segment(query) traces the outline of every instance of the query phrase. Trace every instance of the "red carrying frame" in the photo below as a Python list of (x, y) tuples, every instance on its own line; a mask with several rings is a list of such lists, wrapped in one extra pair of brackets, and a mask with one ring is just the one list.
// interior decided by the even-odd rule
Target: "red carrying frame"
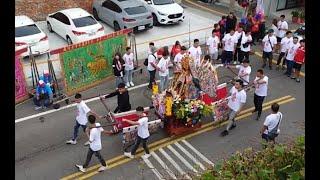
[(228, 93), (227, 87), (227, 83), (224, 83), (217, 86), (216, 94), (216, 97), (211, 97), (207, 94), (204, 94), (202, 97), (202, 101), (206, 102), (204, 103), (208, 105), (209, 105), (214, 102), (217, 101), (218, 101), (227, 97)]

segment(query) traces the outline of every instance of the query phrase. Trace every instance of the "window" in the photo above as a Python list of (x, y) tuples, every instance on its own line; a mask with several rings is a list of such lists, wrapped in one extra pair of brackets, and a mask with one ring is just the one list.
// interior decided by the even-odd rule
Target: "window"
[(125, 8), (124, 10), (128, 15), (132, 15), (146, 13), (147, 11), (147, 9), (143, 6), (139, 6), (135, 7)]
[(83, 27), (93, 25), (98, 23), (90, 16), (85, 16), (87, 17), (75, 18), (77, 19), (72, 19), (73, 22), (76, 27)]
[(173, 0), (153, 0), (153, 1), (155, 5), (159, 5), (172, 4), (174, 3)]
[(104, 2), (103, 2), (102, 6), (105, 8), (106, 8), (115, 12), (120, 13), (122, 12), (121, 8), (119, 6), (113, 2), (109, 0), (108, 0)]
[(30, 25), (18, 27), (15, 28), (15, 37), (22, 37), (31, 35), (41, 33), (41, 32), (38, 27), (34, 24), (33, 24), (31, 25)]
[(67, 25), (70, 25), (70, 22), (67, 16), (60, 12), (57, 13), (53, 15), (49, 17), (51, 17)]

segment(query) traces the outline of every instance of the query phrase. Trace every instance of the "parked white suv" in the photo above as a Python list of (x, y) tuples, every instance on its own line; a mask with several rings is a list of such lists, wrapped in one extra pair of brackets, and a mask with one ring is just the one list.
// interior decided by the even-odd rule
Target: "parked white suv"
[(178, 4), (173, 1), (175, 0), (140, 0), (147, 4), (147, 8), (152, 12), (153, 18), (153, 25), (166, 24), (172, 24), (176, 23), (183, 22), (183, 21), (185, 17), (183, 8)]

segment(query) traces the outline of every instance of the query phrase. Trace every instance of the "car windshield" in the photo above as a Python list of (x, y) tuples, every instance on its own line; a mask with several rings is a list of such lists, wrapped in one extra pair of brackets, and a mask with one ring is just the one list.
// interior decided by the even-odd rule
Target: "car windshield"
[(125, 10), (125, 11), (128, 15), (132, 15), (146, 13), (147, 11), (147, 9), (143, 6), (138, 6), (136, 7), (132, 7), (123, 9)]
[(73, 21), (75, 26), (78, 27), (83, 27), (92, 25), (97, 24), (97, 23), (94, 18), (93, 18), (90, 16), (85, 16), (87, 17), (83, 17), (74, 19), (71, 20)]
[(15, 37), (20, 37), (32, 35), (36, 34), (41, 33), (41, 32), (38, 27), (34, 24), (30, 25), (18, 27), (15, 28)]
[(175, 2), (172, 0), (153, 0), (154, 4), (157, 5), (163, 5), (168, 4), (172, 4)]

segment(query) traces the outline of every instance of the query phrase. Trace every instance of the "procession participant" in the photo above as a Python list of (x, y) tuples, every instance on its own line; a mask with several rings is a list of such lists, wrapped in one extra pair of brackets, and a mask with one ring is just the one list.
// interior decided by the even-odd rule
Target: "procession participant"
[(52, 77), (48, 70), (43, 70), (43, 74), (40, 78), (40, 80), (43, 80), (45, 84), (46, 83), (51, 89), (53, 94), (55, 94), (55, 88), (53, 82)]
[[(298, 37), (294, 37), (293, 39), (293, 43), (291, 43), (288, 47), (286, 55), (286, 61), (287, 69), (285, 73), (283, 73), (289, 77), (291, 76), (294, 63), (294, 57), (297, 50), (300, 46), (300, 44), (298, 42)], [(292, 78), (294, 79), (293, 76)]]
[(117, 88), (120, 83), (124, 83), (124, 78), (123, 80), (124, 72), (124, 65), (125, 63), (121, 56), (122, 55), (118, 52), (116, 53), (115, 54), (115, 55), (113, 59), (113, 64), (112, 64), (114, 76), (116, 77), (116, 90)]
[(251, 71), (251, 67), (249, 63), (249, 60), (245, 59), (244, 59), (243, 63), (239, 65), (233, 66), (231, 65), (227, 66), (231, 68), (233, 67), (238, 68), (236, 69), (240, 69), (239, 70), (237, 78), (241, 79), (242, 81), (243, 79), (243, 84), (244, 86), (248, 86), (250, 78)]
[(126, 52), (123, 56), (123, 60), (125, 61), (124, 67), (125, 65), (125, 79), (126, 85), (127, 87), (134, 86), (134, 84), (132, 80), (132, 76), (134, 68), (134, 63), (133, 65), (134, 60), (134, 56), (132, 52), (131, 53), (131, 48), (129, 47), (126, 48)]
[(253, 82), (255, 86), (254, 101), (255, 109), (251, 112), (253, 113), (257, 111), (258, 113), (256, 120), (259, 120), (262, 112), (262, 105), (264, 100), (267, 95), (268, 85), (268, 78), (264, 73), (262, 69), (258, 69), (257, 72), (255, 80)]
[(226, 33), (229, 33), (236, 28), (237, 20), (237, 19), (233, 12), (230, 12), (227, 17), (226, 20)]
[(172, 58), (174, 58), (181, 50), (181, 45), (179, 41), (176, 41), (171, 50), (171, 54), (170, 52)]
[(88, 151), (85, 163), (82, 165), (75, 164), (77, 165), (75, 165), (80, 171), (85, 172), (86, 172), (86, 168), (87, 168), (91, 160), (93, 154), (97, 157), (100, 162), (102, 166), (98, 169), (98, 172), (101, 172), (107, 169), (107, 165), (103, 157), (101, 156), (100, 151), (102, 150), (101, 135), (102, 132), (106, 134), (106, 135), (110, 135), (110, 132), (106, 131), (101, 127), (100, 123), (96, 123), (96, 117), (92, 115), (90, 115), (88, 116), (89, 126), (89, 141), (90, 145)]
[(291, 31), (287, 31), (286, 34), (287, 35), (283, 38), (282, 39), (280, 43), (280, 54), (277, 61), (277, 70), (279, 70), (279, 67), (282, 60), (283, 58), (282, 66), (282, 70), (284, 70), (284, 67), (285, 63), (286, 63), (284, 58), (286, 54), (287, 50), (289, 46), (293, 41), (292, 33)]
[(281, 112), (279, 112), (279, 104), (275, 103), (271, 105), (271, 107), (272, 113), (266, 117), (265, 121), (262, 128), (260, 132), (262, 136), (262, 139), (266, 140), (267, 142), (271, 141), (274, 143), (275, 143), (275, 139), (278, 135), (280, 132), (280, 131), (279, 127), (283, 116)]
[(160, 90), (161, 92), (165, 90), (167, 88), (169, 81), (169, 69), (168, 67), (170, 62), (169, 53), (166, 51), (164, 51), (162, 55), (164, 56), (162, 57), (157, 65), (157, 68), (159, 72), (160, 82)]
[(246, 29), (245, 34), (242, 38), (240, 49), (238, 61), (241, 63), (243, 62), (244, 58), (249, 61), (249, 54), (251, 50), (251, 46), (252, 40), (251, 32), (247, 30)]
[(235, 120), (236, 115), (240, 112), (246, 102), (246, 93), (244, 89), (243, 88), (243, 81), (241, 80), (236, 80), (235, 85), (230, 89), (231, 98), (228, 100), (229, 114), (228, 120), (229, 122), (225, 130), (221, 132), (221, 136), (225, 136), (229, 134), (229, 130), (230, 130), (236, 127)]
[(220, 42), (219, 38), (216, 34), (214, 30), (212, 32), (212, 36), (208, 38), (206, 45), (208, 46), (206, 46), (207, 54), (209, 54), (211, 56), (212, 62), (213, 62), (218, 59), (218, 47)]
[(300, 79), (299, 79), (301, 67), (305, 62), (305, 40), (300, 40), (300, 46), (297, 50), (294, 58), (295, 63), (293, 67), (295, 71), (295, 76), (296, 82), (300, 82)]
[(142, 156), (142, 158), (148, 158), (151, 156), (149, 150), (147, 146), (147, 141), (150, 135), (148, 127), (148, 118), (144, 112), (144, 108), (140, 106), (139, 105), (136, 109), (137, 114), (139, 118), (139, 120), (137, 121), (133, 121), (125, 119), (123, 119), (123, 122), (126, 122), (132, 125), (138, 125), (138, 129), (137, 136), (135, 144), (132, 149), (131, 152), (124, 152), (124, 155), (130, 158), (134, 158), (136, 151), (138, 148), (142, 140), (142, 144), (145, 151), (145, 155)]
[(266, 34), (262, 41), (263, 43), (263, 57), (262, 55), (263, 60), (263, 64), (262, 68), (265, 68), (267, 62), (267, 58), (269, 62), (269, 67), (270, 71), (272, 69), (272, 65), (273, 53), (275, 50), (275, 48), (274, 48), (277, 43), (277, 39), (276, 38), (273, 34), (274, 33), (272, 29), (269, 29), (268, 32), (267, 36)]
[(148, 52), (147, 50), (147, 55), (148, 57), (151, 52), (151, 50), (154, 46), (155, 48), (154, 42), (150, 42), (149, 45)]
[(148, 56), (148, 64), (147, 69), (149, 73), (149, 85), (147, 86), (150, 90), (152, 87), (152, 83), (155, 79), (157, 59), (155, 55), (154, 54), (156, 53), (156, 49), (153, 45), (150, 49), (150, 54)]
[(35, 97), (34, 95), (33, 101), (35, 105), (36, 105), (35, 110), (39, 110), (40, 109), (44, 106), (46, 108), (50, 106), (52, 104), (53, 100), (53, 94), (51, 89), (49, 85), (44, 82), (43, 80), (39, 80), (36, 90)]
[(281, 15), (280, 18), (280, 19), (277, 24), (278, 30), (278, 34), (276, 34), (277, 38), (278, 45), (279, 45), (282, 39), (285, 35), (285, 34), (288, 30), (288, 24), (285, 20), (285, 15)]
[(131, 105), (129, 99), (129, 95), (128, 91), (125, 87), (125, 85), (124, 83), (120, 83), (117, 90), (105, 96), (106, 97), (101, 96), (100, 98), (105, 99), (110, 98), (116, 96), (117, 96), (117, 103), (118, 105), (114, 111), (114, 113), (118, 113), (125, 112), (131, 110)]
[[(73, 138), (65, 143), (68, 144), (73, 144), (73, 145), (77, 144), (77, 142), (76, 140), (78, 136), (78, 132), (81, 125), (83, 132), (86, 132), (87, 125), (86, 125), (88, 121), (87, 114), (90, 113), (96, 116), (97, 117), (102, 118), (102, 116), (99, 116), (97, 113), (90, 109), (82, 99), (82, 95), (80, 93), (76, 93), (75, 96), (75, 102), (77, 103), (76, 122), (74, 129)], [(89, 141), (88, 141), (83, 145), (89, 145)], [(86, 135), (88, 136), (87, 132)]]
[(226, 65), (226, 64), (230, 64), (233, 58), (233, 54), (234, 54), (237, 43), (237, 37), (235, 35), (235, 31), (233, 29), (229, 32), (231, 33), (226, 34), (222, 40), (223, 46), (223, 51), (221, 56), (222, 62), (222, 63)]
[(193, 46), (190, 47), (188, 51), (188, 52), (190, 55), (194, 60), (194, 66), (197, 67), (200, 65), (200, 62), (202, 54), (201, 47), (199, 45), (199, 39), (194, 39), (194, 43)]
[(186, 54), (186, 50), (188, 49), (184, 46), (183, 47), (182, 45), (181, 50), (179, 53), (178, 52), (174, 58), (174, 64), (176, 68), (175, 70), (176, 72), (180, 72), (182, 69), (181, 63), (182, 59)]
[(237, 38), (237, 42), (236, 47), (234, 52), (233, 57), (234, 64), (237, 64), (237, 61), (239, 61), (240, 48), (242, 40), (244, 36), (244, 32), (242, 27), (240, 25), (237, 29), (237, 31), (235, 31), (235, 35)]

